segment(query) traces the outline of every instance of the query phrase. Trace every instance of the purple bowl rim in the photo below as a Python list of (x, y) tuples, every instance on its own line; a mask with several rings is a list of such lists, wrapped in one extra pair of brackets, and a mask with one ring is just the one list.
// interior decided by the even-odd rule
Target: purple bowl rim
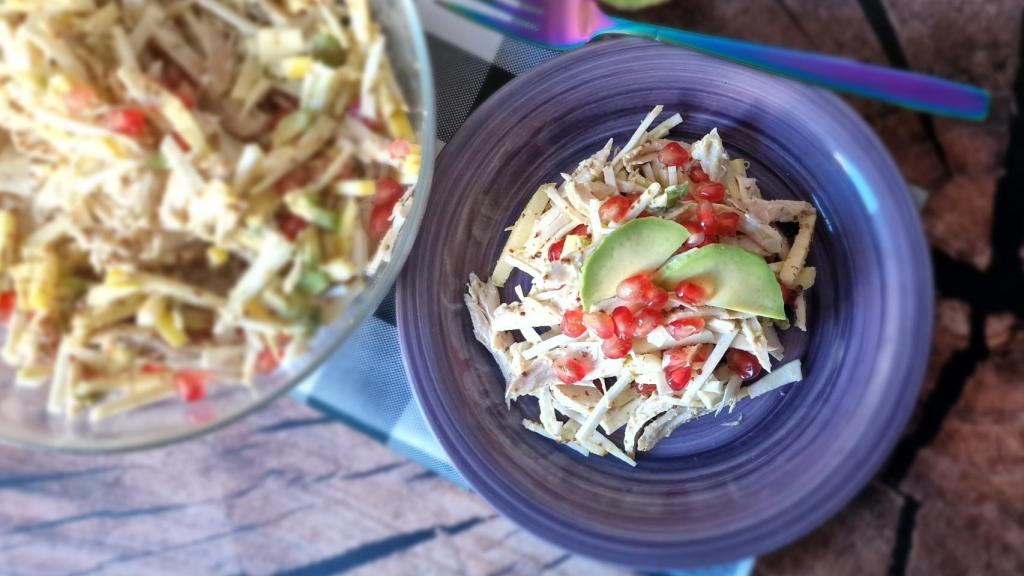
[[(413, 392), (428, 425), (454, 466), (470, 486), (498, 511), (533, 535), (561, 546), (574, 553), (625, 567), (654, 570), (706, 566), (736, 561), (775, 550), (800, 538), (827, 521), (845, 507), (875, 476), (893, 450), (910, 416), (923, 380), (932, 339), (935, 303), (932, 262), (918, 210), (908, 190), (905, 194), (893, 194), (888, 212), (903, 225), (898, 235), (907, 242), (908, 265), (918, 272), (910, 279), (928, 290), (929, 296), (918, 299), (912, 311), (918, 321), (914, 324), (922, 334), (902, 368), (909, 377), (878, 449), (872, 452), (855, 474), (847, 476), (830, 498), (812, 512), (802, 517), (801, 524), (747, 549), (728, 554), (672, 555), (671, 544), (636, 544), (629, 559), (593, 546), (593, 539), (601, 535), (581, 535), (537, 523), (526, 507), (515, 506), (489, 490), (489, 483), (459, 448), (437, 417), (437, 408), (426, 384), (433, 382), (430, 375), (417, 372), (411, 364), (416, 345), (415, 334), (404, 318), (415, 313), (415, 291), (419, 289), (410, 267), (404, 269), (396, 285), (396, 318), (403, 364)], [(571, 68), (576, 60), (602, 57), (616, 50), (634, 45), (659, 45), (670, 49), (690, 51), (692, 56), (726, 67), (745, 67), (680, 48), (638, 38), (601, 39), (559, 56), (514, 78), (496, 91), (474, 110), (439, 154), (435, 163), (435, 174), (440, 173), (452, 146), (463, 134), (477, 131), (506, 95), (530, 84), (532, 79), (561, 68)], [(863, 141), (865, 149), (875, 148), (876, 168), (885, 181), (898, 182), (906, 189), (906, 183), (890, 153), (874, 131), (849, 105), (831, 92), (759, 72), (767, 83), (778, 83), (783, 89), (792, 91), (845, 119), (846, 127)], [(425, 244), (421, 238), (414, 254)], [(895, 190), (891, 186), (883, 189), (886, 194)], [(434, 203), (440, 198), (435, 188)]]

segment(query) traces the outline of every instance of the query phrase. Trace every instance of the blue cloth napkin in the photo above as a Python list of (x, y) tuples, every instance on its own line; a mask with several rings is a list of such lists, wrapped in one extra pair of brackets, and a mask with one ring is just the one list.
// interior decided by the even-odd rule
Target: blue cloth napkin
[(315, 373), (298, 387), (294, 395), (310, 406), (335, 418), (377, 440), (421, 465), (458, 484), (468, 488), (467, 484), (448, 460), (442, 448), (430, 430), (414, 397), (404, 371), (394, 313), (394, 289), (373, 316), (364, 321), (342, 348)]
[[(396, 325), (393, 289), (373, 316), (365, 321), (338, 352), (296, 390), (295, 398), (362, 432), (447, 479), (468, 488), (467, 484), (450, 462), (426, 423), (405, 376)], [(556, 53), (511, 39), (463, 20), (438, 7), (434, 0), (415, 0), (428, 35), (437, 99), (438, 149), (452, 137), (474, 108), (515, 76), (552, 58)], [(750, 559), (733, 564), (672, 573), (688, 576), (749, 576), (755, 561)]]

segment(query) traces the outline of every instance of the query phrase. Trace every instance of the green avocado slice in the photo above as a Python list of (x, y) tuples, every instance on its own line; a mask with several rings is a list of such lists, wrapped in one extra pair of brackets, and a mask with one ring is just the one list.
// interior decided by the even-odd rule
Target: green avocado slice
[(666, 262), (659, 270), (654, 279), (656, 283), (670, 290), (683, 280), (693, 281), (706, 289), (710, 295), (708, 304), (735, 311), (776, 319), (786, 319), (781, 288), (775, 276), (763, 258), (738, 246), (719, 244), (712, 244), (679, 255)]
[(690, 235), (685, 227), (673, 221), (654, 217), (647, 217), (630, 221), (606, 236), (585, 261), (582, 269), (581, 296), (584, 310), (589, 310), (591, 305), (614, 295), (618, 284), (623, 280), (636, 274), (655, 270), (676, 252)]

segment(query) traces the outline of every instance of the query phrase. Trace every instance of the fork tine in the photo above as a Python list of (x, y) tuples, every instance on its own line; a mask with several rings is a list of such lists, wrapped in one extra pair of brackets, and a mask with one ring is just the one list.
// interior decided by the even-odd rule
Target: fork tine
[[(460, 16), (489, 28), (511, 35), (521, 37), (532, 40), (536, 39), (536, 30), (525, 24), (533, 24), (533, 19), (529, 17), (506, 20), (500, 19), (476, 10), (445, 0), (436, 0), (442, 7)], [(496, 8), (500, 5), (502, 10), (508, 13), (509, 9), (519, 11), (511, 6), (483, 1), (486, 4), (490, 4)]]

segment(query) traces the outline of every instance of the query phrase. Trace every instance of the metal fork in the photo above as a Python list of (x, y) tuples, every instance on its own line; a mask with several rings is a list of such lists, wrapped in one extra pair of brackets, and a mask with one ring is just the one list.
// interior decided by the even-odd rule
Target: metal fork
[[(568, 50), (578, 47), (599, 36), (617, 34), (645, 37), (684, 47), (815, 85), (937, 115), (970, 120), (983, 120), (987, 115), (990, 101), (988, 92), (977, 87), (922, 74), (866, 64), (852, 60), (718, 37), (612, 17), (604, 14), (594, 0), (520, 0), (515, 4), (506, 0), (464, 0), (462, 5), (446, 0), (436, 0), (444, 7), (468, 19), (511, 36), (557, 50)], [(472, 2), (489, 7), (494, 15), (467, 6)]]

